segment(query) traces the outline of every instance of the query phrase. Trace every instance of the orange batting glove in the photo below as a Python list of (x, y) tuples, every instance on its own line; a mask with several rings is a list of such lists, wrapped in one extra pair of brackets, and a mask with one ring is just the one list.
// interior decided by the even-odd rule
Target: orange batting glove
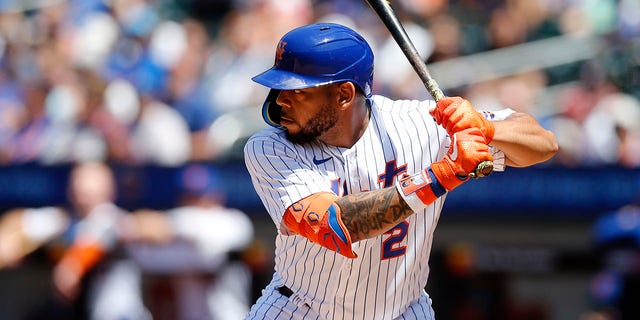
[(413, 175), (407, 176), (397, 182), (396, 186), (401, 196), (414, 211), (418, 211), (429, 205), (448, 191), (452, 190), (463, 183), (469, 180), (469, 174), (475, 171), (476, 166), (483, 161), (493, 161), (492, 155), (484, 141), (485, 139), (479, 128), (469, 128), (453, 134), (452, 139), (452, 144), (448, 152), (442, 160), (432, 163), (431, 166)]
[(437, 103), (436, 108), (429, 111), (438, 124), (444, 127), (450, 136), (465, 129), (472, 128), (476, 128), (480, 129), (485, 139), (485, 143), (488, 144), (492, 141), (495, 131), (495, 127), (493, 123), (485, 118), (481, 113), (477, 112), (469, 101), (460, 97), (447, 97), (440, 99)]
[(451, 190), (458, 186), (469, 179), (468, 175), (473, 172), (478, 164), (486, 160), (493, 161), (492, 156), (485, 142), (485, 138), (479, 128), (471, 127), (452, 134), (452, 144), (448, 152), (442, 160), (432, 163), (430, 167), (439, 183), (447, 190)]

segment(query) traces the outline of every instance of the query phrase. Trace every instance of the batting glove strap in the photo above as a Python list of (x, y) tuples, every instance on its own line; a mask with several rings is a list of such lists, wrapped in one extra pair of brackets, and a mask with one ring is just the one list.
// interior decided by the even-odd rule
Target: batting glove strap
[(442, 186), (434, 174), (430, 166), (426, 171), (433, 182), (430, 185), (433, 192), (437, 197), (444, 195), (447, 191), (444, 186)]
[(462, 175), (460, 170), (457, 171), (461, 173), (456, 173), (455, 164), (447, 155), (445, 158), (440, 161), (432, 163), (429, 169), (433, 176), (436, 181), (446, 190), (450, 191), (454, 189), (460, 185), (468, 180), (468, 175)]
[(425, 208), (432, 203), (438, 198), (444, 195), (448, 191), (439, 183), (430, 167), (413, 175), (407, 176), (396, 182), (396, 188), (401, 196), (412, 209), (412, 210), (417, 212)]

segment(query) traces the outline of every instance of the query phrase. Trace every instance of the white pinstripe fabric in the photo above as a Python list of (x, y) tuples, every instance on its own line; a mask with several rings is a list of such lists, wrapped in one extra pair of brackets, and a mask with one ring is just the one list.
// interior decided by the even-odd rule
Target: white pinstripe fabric
[[(299, 298), (295, 296), (289, 298), (282, 295), (271, 285), (270, 285), (262, 291), (262, 295), (252, 307), (246, 319), (257, 320), (315, 320), (322, 319), (320, 316)], [(434, 319), (434, 312), (432, 308), (430, 298), (424, 291), (418, 300), (412, 302), (402, 315), (393, 320), (415, 320)]]
[[(276, 240), (274, 278), (252, 310), (251, 319), (298, 319), (294, 310), (287, 316), (271, 317), (279, 306), (288, 310), (291, 306), (274, 296), (273, 288), (285, 284), (294, 291), (299, 305), (308, 305), (322, 319), (433, 319), (433, 311), (424, 290), (429, 272), (429, 259), (434, 231), (445, 197), (441, 197), (430, 206), (407, 219), (406, 224), (394, 229), (395, 234), (387, 234), (355, 243), (353, 247), (359, 258), (349, 259), (313, 243), (298, 235), (290, 235), (281, 225), (283, 212), (294, 202), (319, 191), (333, 191), (340, 196), (377, 189), (393, 185), (398, 175), (385, 179), (380, 175), (391, 169), (406, 168), (405, 173), (414, 173), (444, 156), (448, 147), (449, 139), (443, 129), (435, 123), (427, 111), (434, 101), (395, 101), (375, 95), (371, 105), (371, 118), (365, 133), (351, 149), (330, 146), (317, 142), (301, 145), (291, 144), (278, 129), (268, 128), (251, 137), (245, 147), (245, 161), (254, 186), (279, 231)], [(316, 166), (314, 159), (331, 159)]]

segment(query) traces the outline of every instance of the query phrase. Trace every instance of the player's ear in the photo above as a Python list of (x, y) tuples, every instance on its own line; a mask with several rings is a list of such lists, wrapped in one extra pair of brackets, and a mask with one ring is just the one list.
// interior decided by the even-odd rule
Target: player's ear
[(355, 86), (352, 82), (347, 81), (340, 83), (338, 86), (338, 90), (337, 94), (338, 98), (338, 102), (340, 106), (344, 106), (351, 103), (354, 99), (356, 94), (356, 88)]

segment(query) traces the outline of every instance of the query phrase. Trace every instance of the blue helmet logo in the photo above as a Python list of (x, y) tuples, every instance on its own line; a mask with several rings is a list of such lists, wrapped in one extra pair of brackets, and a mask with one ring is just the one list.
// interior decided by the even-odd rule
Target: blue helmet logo
[(331, 23), (318, 23), (297, 28), (285, 34), (279, 42), (276, 51), (274, 66), (266, 71), (252, 78), (256, 82), (272, 89), (269, 94), (263, 106), (263, 117), (268, 124), (278, 128), (280, 108), (274, 101), (281, 90), (300, 89), (329, 84), (335, 82), (350, 81), (357, 85), (367, 97), (371, 97), (371, 89), (373, 81), (373, 52), (364, 38), (353, 30), (342, 25)]

